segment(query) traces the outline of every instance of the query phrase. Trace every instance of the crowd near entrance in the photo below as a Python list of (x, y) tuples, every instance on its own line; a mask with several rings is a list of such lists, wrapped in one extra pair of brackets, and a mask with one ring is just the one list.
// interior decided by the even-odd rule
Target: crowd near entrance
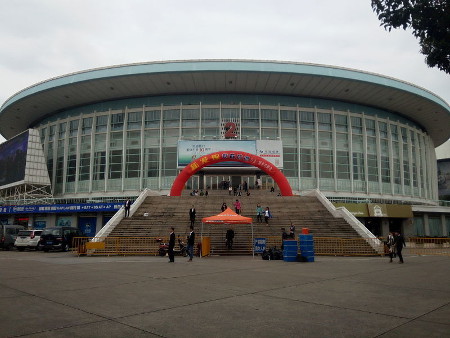
[(241, 186), (241, 189), (245, 183), (246, 183), (249, 190), (255, 190), (260, 189), (265, 190), (269, 190), (273, 187), (277, 187), (276, 183), (272, 177), (263, 174), (259, 175), (209, 175), (200, 173), (200, 174), (191, 176), (186, 183), (186, 190), (227, 190), (230, 186), (233, 188)]

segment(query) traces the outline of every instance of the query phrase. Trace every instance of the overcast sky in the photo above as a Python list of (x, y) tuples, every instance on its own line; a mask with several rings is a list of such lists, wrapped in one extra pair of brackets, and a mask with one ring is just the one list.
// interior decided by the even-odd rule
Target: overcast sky
[(383, 29), (372, 10), (370, 0), (299, 0), (295, 1), (241, 0), (231, 0), (220, 2), (208, 0), (175, 1), (131, 0), (20, 0), (14, 1), (0, 0), (0, 103), (24, 88), (49, 78), (88, 69), (121, 64), (165, 60), (204, 59), (249, 59), (306, 62), (347, 67), (389, 76), (423, 87), (450, 103), (450, 75), (426, 66), (418, 42), (409, 31), (397, 30), (388, 32)]

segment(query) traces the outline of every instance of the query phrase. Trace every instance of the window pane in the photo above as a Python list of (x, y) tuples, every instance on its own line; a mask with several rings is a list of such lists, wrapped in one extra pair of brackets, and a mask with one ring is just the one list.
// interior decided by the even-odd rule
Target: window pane
[(82, 133), (83, 135), (90, 134), (92, 131), (93, 118), (91, 117), (89, 118), (83, 118), (82, 123)]
[(125, 114), (123, 113), (118, 113), (116, 114), (112, 114), (111, 117), (111, 130), (114, 131), (122, 130), (123, 128), (124, 122), (124, 118)]
[(110, 152), (109, 161), (109, 179), (114, 179), (121, 178), (122, 176), (122, 150), (113, 150)]
[(145, 128), (158, 128), (158, 130), (160, 126), (160, 122), (161, 114), (160, 110), (155, 110), (151, 111), (146, 111), (145, 114)]
[(107, 131), (108, 115), (102, 115), (96, 117), (96, 132), (105, 132)]
[(142, 112), (130, 112), (128, 114), (127, 129), (139, 129), (141, 128), (142, 116)]
[(167, 110), (163, 112), (163, 117), (164, 121), (163, 122), (163, 127), (166, 128), (174, 127), (172, 128), (179, 127), (180, 123), (180, 113), (179, 109), (175, 109), (177, 110)]

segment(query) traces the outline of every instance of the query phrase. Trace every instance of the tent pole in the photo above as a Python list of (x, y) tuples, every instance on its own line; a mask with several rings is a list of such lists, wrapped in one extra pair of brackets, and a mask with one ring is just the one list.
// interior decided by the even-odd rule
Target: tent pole
[(254, 236), (253, 227), (253, 223), (251, 223), (252, 237), (252, 250), (253, 260), (255, 256), (254, 247)]
[(202, 221), (201, 230), (201, 247), (200, 251), (199, 255), (200, 253), (200, 258), (202, 258), (202, 254), (203, 240), (203, 224), (204, 224)]

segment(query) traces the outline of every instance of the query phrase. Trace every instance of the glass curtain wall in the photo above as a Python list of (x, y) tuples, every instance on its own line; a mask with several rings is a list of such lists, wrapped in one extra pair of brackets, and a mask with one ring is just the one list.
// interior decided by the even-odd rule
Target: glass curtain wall
[(433, 199), (434, 192), (431, 172), (435, 169), (428, 159), (433, 146), (429, 136), (412, 124), (405, 124), (390, 117), (377, 116), (341, 110), (309, 108), (299, 106), (228, 104), (199, 104), (195, 105), (149, 106), (98, 111), (60, 119), (40, 126), (41, 138), (47, 158), (47, 165), (55, 194), (126, 191), (147, 188), (158, 190), (169, 189), (179, 171), (177, 167), (177, 142), (182, 139), (199, 140), (224, 140), (224, 125), (228, 122), (234, 122), (237, 140), (281, 140), (283, 145), (283, 171), (294, 190), (320, 189), (329, 192), (336, 192)]

